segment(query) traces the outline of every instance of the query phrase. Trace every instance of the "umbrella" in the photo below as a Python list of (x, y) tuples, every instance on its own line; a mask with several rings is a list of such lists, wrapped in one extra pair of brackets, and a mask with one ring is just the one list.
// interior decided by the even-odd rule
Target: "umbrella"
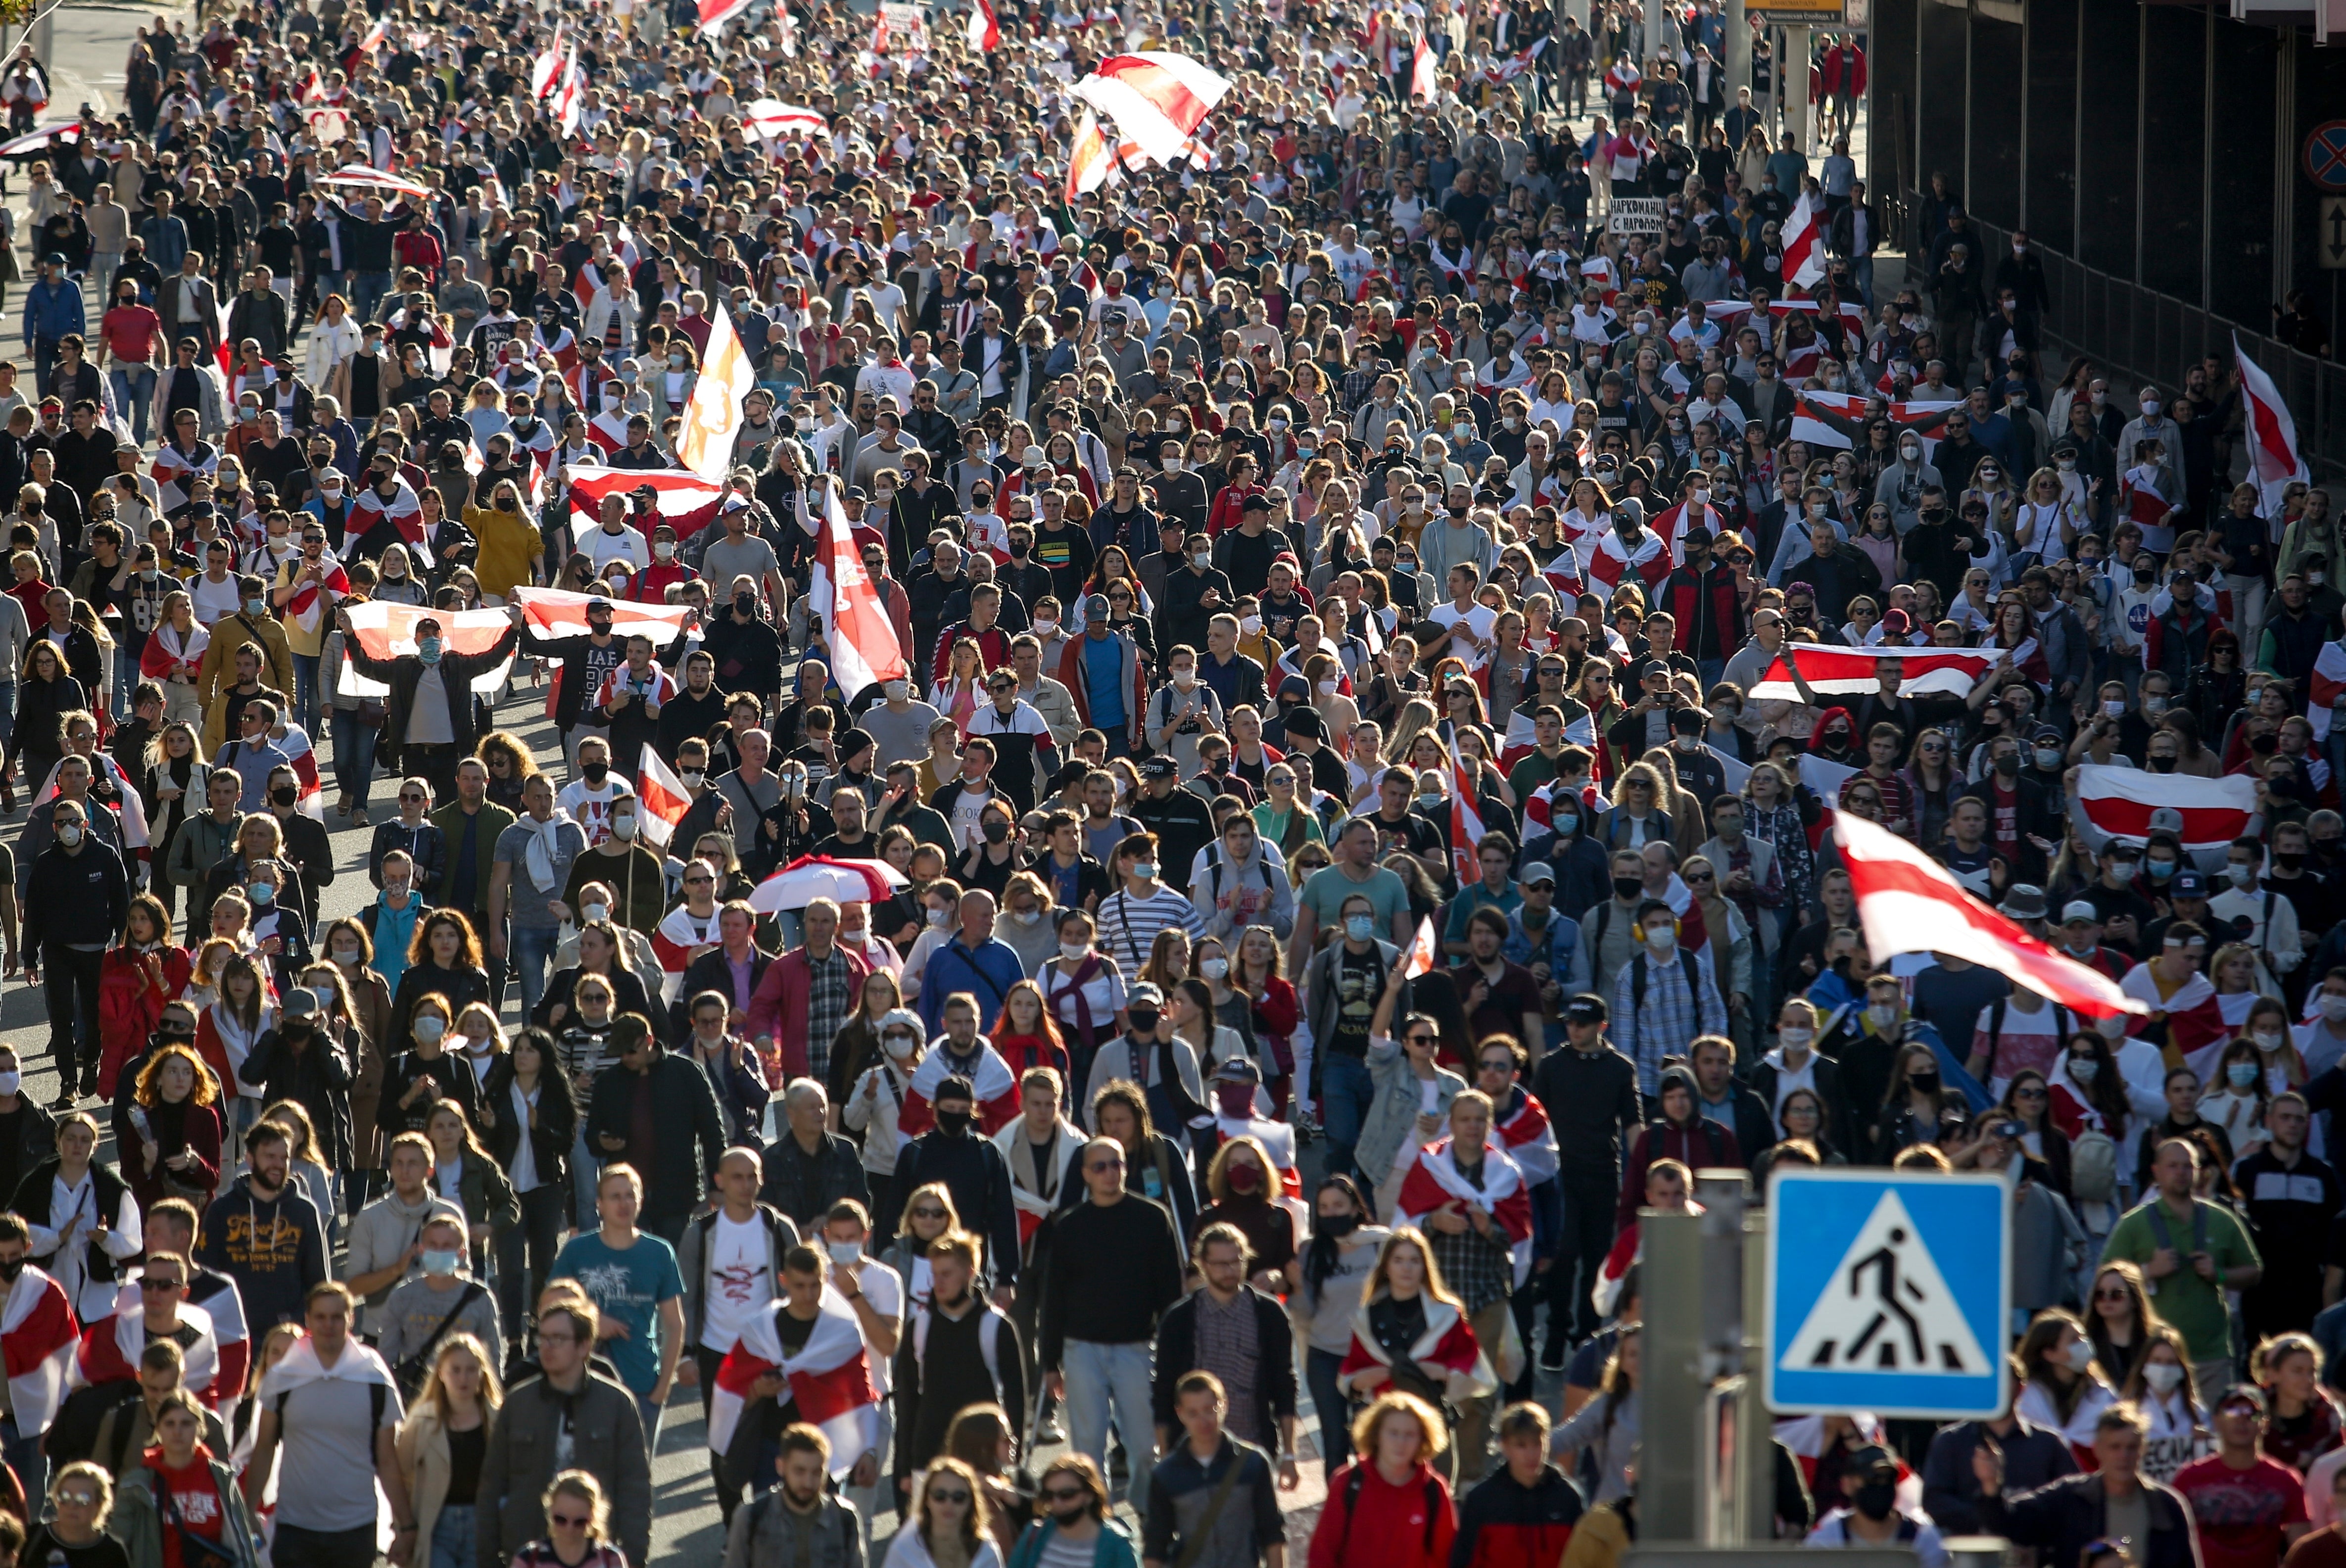
[(802, 856), (770, 876), (753, 891), (749, 901), (752, 909), (763, 914), (803, 909), (815, 898), (828, 898), (840, 902), (872, 902), (890, 897), (898, 889), (910, 885), (907, 877), (883, 860)]

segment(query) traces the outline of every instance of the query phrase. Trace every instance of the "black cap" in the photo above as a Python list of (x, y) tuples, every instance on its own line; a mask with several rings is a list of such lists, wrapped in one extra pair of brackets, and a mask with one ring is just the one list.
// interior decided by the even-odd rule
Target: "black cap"
[(1570, 998), (1565, 1005), (1563, 1016), (1567, 1023), (1603, 1023), (1609, 1019), (1609, 1007), (1603, 996), (1592, 992), (1584, 992)]
[(1139, 771), (1145, 779), (1175, 778), (1178, 773), (1177, 765), (1171, 758), (1161, 755), (1150, 757), (1142, 762)]

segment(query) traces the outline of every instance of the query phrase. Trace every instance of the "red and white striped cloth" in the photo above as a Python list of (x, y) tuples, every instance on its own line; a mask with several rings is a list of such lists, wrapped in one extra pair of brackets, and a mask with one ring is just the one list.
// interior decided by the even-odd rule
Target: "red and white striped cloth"
[[(976, 1071), (972, 1077), (979, 1127), (984, 1135), (991, 1136), (1018, 1115), (1018, 1079), (1000, 1054), (981, 1036)], [(899, 1110), (899, 1126), (903, 1141), (916, 1137), (934, 1126), (933, 1094), (952, 1070), (943, 1048), (931, 1048), (915, 1069), (904, 1101)]]
[[(1453, 1403), (1485, 1396), (1495, 1390), (1499, 1381), (1471, 1326), (1456, 1305), (1423, 1296), (1426, 1329), (1407, 1349), (1410, 1361), (1428, 1376), (1444, 1379), (1447, 1395)], [(1392, 1368), (1393, 1357), (1382, 1348), (1371, 1326), (1366, 1303), (1354, 1315), (1351, 1344), (1338, 1374), (1339, 1386), (1350, 1390), (1353, 1379), (1372, 1367)]]
[(1472, 887), (1482, 878), (1475, 850), (1486, 830), (1480, 813), (1480, 804), (1474, 772), (1463, 758), (1452, 758), (1451, 800), (1452, 854), (1460, 887)]
[(1804, 189), (1780, 229), (1781, 273), (1789, 286), (1806, 290), (1825, 277), (1824, 239), (1820, 221), (1821, 214)]
[(1504, 1114), (1493, 1131), (1493, 1139), (1502, 1145), (1522, 1172), (1525, 1181), (1533, 1186), (1555, 1177), (1560, 1169), (1560, 1149), (1547, 1113), (1536, 1096), (1525, 1092), (1515, 1110)]
[[(91, 1323), (83, 1330), (74, 1361), (72, 1383), (77, 1388), (135, 1380), (148, 1338), (143, 1311), (143, 1286), (137, 1278), (126, 1278), (117, 1286), (113, 1314)], [(182, 1300), (177, 1312), (180, 1327), (197, 1331), (195, 1343), (184, 1347), (183, 1386), (209, 1404), (217, 1404), (215, 1387), (219, 1367), (218, 1345), (209, 1312)]]
[[(1884, 657), (1900, 660), (1901, 696), (1937, 695), (1965, 696), (1996, 660), (1995, 649), (1853, 647), (1793, 643), (1790, 647), (1810, 690), (1821, 695), (1861, 696), (1879, 689), (1879, 665)], [(1749, 694), (1751, 700), (1800, 702), (1803, 700), (1780, 652)]]
[(829, 133), (829, 118), (815, 109), (786, 104), (775, 98), (760, 98), (744, 107), (742, 113), (744, 127), (764, 141), (779, 142), (792, 135), (821, 135)]
[(1088, 106), (1075, 132), (1071, 146), (1064, 199), (1069, 202), (1108, 183), (1117, 171), (1116, 158), (1109, 139), (1096, 113)]
[(965, 24), (964, 38), (971, 52), (982, 54), (989, 52), (999, 46), (1002, 36), (995, 10), (990, 0), (973, 0), (972, 12)]
[(857, 1315), (844, 1298), (826, 1285), (823, 1289), (814, 1326), (795, 1357), (783, 1350), (775, 1319), (789, 1307), (779, 1300), (751, 1315), (718, 1369), (707, 1423), (709, 1448), (720, 1456), (728, 1452), (761, 1377), (780, 1372), (798, 1419), (819, 1427), (830, 1441), (831, 1474), (846, 1475), (877, 1444), (879, 1395), (872, 1382), (867, 1350)]
[(2248, 433), (2251, 473), (2269, 516), (2279, 514), (2285, 488), (2290, 483), (2310, 483), (2310, 470), (2300, 453), (2293, 420), (2285, 400), (2267, 372), (2242, 350), (2236, 331), (2233, 341)]
[(2194, 1055), (2223, 1045), (2235, 1034), (2225, 1018), (2218, 995), (2206, 974), (2195, 972), (2173, 995), (2162, 996), (2147, 962), (2136, 963), (2118, 983), (2120, 990), (2148, 1011), (2165, 1012), (2169, 1044), (2207, 1080), (2212, 1058), (2201, 1054), (2194, 1064)]
[(2218, 851), (2247, 832), (2257, 811), (2255, 781), (2244, 774), (2206, 779), (2179, 774), (2156, 775), (2134, 769), (2086, 763), (2078, 768), (2078, 798), (2082, 811), (2081, 836), (2096, 850), (2114, 837), (2145, 841), (2150, 833), (2149, 820), (2155, 809), (2172, 809), (2182, 815), (2183, 828), (2178, 837), (2187, 852)]
[(394, 494), (386, 501), (372, 483), (359, 489), (352, 497), (345, 535), (362, 539), (383, 518), (391, 520), (415, 562), (428, 569), (434, 563), (423, 523), (419, 494), (404, 477), (394, 476)]
[(401, 197), (418, 202), (429, 200), (433, 194), (430, 188), (414, 180), (363, 164), (349, 164), (319, 180), (321, 184), (345, 186), (368, 193), (386, 197)]
[(81, 1333), (62, 1286), (50, 1275), (28, 1263), (10, 1286), (5, 1309), (0, 1311), (0, 1360), (4, 1360), (12, 1409), (20, 1436), (34, 1437), (46, 1432), (53, 1421), (69, 1385)]
[[(112, 784), (117, 793), (116, 808), (120, 819), (126, 848), (139, 860), (150, 859), (150, 828), (140, 791), (111, 753), (101, 748), (82, 759), (93, 769), (93, 782), (102, 779)], [(58, 792), (58, 775), (64, 763), (62, 759), (53, 767), (30, 802), (35, 809), (55, 799)]]
[(516, 586), (511, 601), (521, 607), (526, 620), (544, 637), (584, 636), (590, 630), (586, 616), (588, 606), (600, 600), (614, 610), (613, 634), (622, 637), (640, 633), (652, 637), (656, 645), (664, 647), (682, 632), (688, 606), (648, 604), (619, 599), (612, 596), (582, 594), (565, 590)]
[[(423, 607), (369, 600), (347, 606), (347, 614), (360, 649), (372, 658), (387, 661), (415, 653), (415, 623), (428, 617), (441, 624), (444, 650), (466, 656), (488, 652), (510, 626), (510, 617), (502, 610), (489, 609), (456, 612), (435, 611)], [(358, 697), (387, 697), (390, 689), (346, 664), (342, 677), (348, 690)], [(475, 695), (494, 696), (502, 687), (512, 664), (509, 658), (496, 669), (476, 677), (472, 684)]]
[(2333, 721), (2333, 704), (2346, 696), (2346, 648), (2334, 639), (2321, 645), (2310, 683), (2307, 715), (2317, 741), (2325, 740)]
[(646, 840), (663, 850), (671, 842), (675, 830), (692, 802), (688, 792), (679, 777), (661, 759), (648, 742), (642, 748), (638, 768), (638, 798), (642, 809), (638, 828)]
[(1633, 550), (1625, 547), (1618, 534), (1609, 529), (1580, 545), (1575, 552), (1583, 560), (1589, 585), (1609, 597), (1625, 579), (1635, 576), (1647, 591), (1658, 585), (1674, 567), (1672, 546), (1658, 532), (1649, 528), (1642, 531), (1638, 545)]
[(1403, 978), (1413, 979), (1430, 972), (1439, 964), (1439, 945), (1435, 936), (1431, 915), (1422, 918), (1404, 959)]
[(1394, 1226), (1423, 1229), (1429, 1217), (1453, 1204), (1484, 1208), (1508, 1238), (1515, 1286), (1520, 1288), (1528, 1279), (1532, 1264), (1532, 1213), (1527, 1184), (1522, 1168), (1504, 1148), (1486, 1143), (1481, 1187), (1469, 1183), (1458, 1169), (1452, 1139), (1445, 1137), (1421, 1149), (1404, 1179), (1395, 1202)]
[(1177, 161), (1206, 117), (1230, 89), (1231, 82), (1188, 56), (1164, 50), (1111, 56), (1102, 60), (1092, 74), (1075, 85), (1073, 94), (1115, 121), (1121, 135), (1137, 142), (1158, 161), (1168, 167)]
[(208, 479), (216, 477), (219, 451), (210, 443), (199, 441), (192, 453), (182, 453), (168, 440), (158, 447), (149, 473), (158, 488), (158, 510), (167, 514), (188, 504), (188, 486), (192, 478), (199, 475)]
[[(316, 633), (322, 623), (324, 606), (321, 583), (303, 584), (286, 606), (290, 619), (307, 633)], [(349, 595), (351, 585), (340, 561), (330, 551), (321, 558), (321, 565), (328, 568), (321, 586), (337, 600)]]
[[(684, 470), (631, 470), (586, 466), (573, 463), (565, 475), (569, 486), (569, 504), (582, 529), (595, 526), (599, 519), (601, 499), (611, 494), (628, 495), (642, 485), (652, 488), (660, 522), (673, 528), (679, 541), (688, 538), (716, 518), (725, 487)], [(621, 441), (624, 445), (624, 420)]]

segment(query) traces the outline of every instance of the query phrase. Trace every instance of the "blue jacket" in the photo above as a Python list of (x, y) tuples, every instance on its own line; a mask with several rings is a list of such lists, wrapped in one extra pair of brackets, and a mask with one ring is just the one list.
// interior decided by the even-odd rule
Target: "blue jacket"
[[(1127, 1527), (1112, 1518), (1103, 1522), (1096, 1542), (1091, 1568), (1139, 1568), (1140, 1561), (1137, 1549)], [(1046, 1519), (1029, 1525), (1010, 1553), (1009, 1568), (1036, 1568), (1045, 1549), (1056, 1532), (1056, 1525)]]
[(178, 270), (189, 247), (187, 229), (184, 221), (176, 216), (150, 217), (139, 224), (138, 234), (144, 245), (147, 259), (166, 278)]
[(981, 1029), (989, 1029), (999, 1016), (1009, 989), (1025, 976), (1024, 965), (1015, 950), (997, 938), (989, 938), (974, 949), (958, 932), (931, 955), (922, 981), (917, 1011), (932, 1038), (941, 1032), (940, 1016), (944, 1001), (956, 993), (968, 992), (977, 1000)]
[(69, 280), (53, 285), (45, 280), (33, 284), (26, 292), (24, 317), (25, 341), (28, 349), (37, 341), (56, 342), (68, 333), (82, 333), (87, 331), (81, 288)]

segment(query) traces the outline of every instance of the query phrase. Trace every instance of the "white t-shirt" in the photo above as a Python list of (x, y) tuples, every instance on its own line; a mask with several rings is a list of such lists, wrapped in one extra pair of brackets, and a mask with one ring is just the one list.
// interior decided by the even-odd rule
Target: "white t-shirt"
[(607, 562), (615, 559), (626, 560), (633, 572), (647, 569), (651, 564), (650, 553), (644, 535), (632, 526), (624, 526), (616, 534), (608, 533), (598, 525), (581, 535), (579, 548), (590, 558), (595, 574), (599, 575)]
[(980, 822), (981, 814), (988, 802), (997, 798), (991, 789), (974, 792), (965, 787), (954, 795), (950, 818), (953, 840), (956, 846), (965, 849), (983, 842)]
[(1480, 642), (1488, 643), (1494, 633), (1497, 613), (1487, 606), (1474, 602), (1463, 612), (1448, 602), (1427, 611), (1427, 618), (1447, 630), (1462, 621), (1465, 622), (1472, 635)]
[(610, 838), (612, 804), (621, 796), (631, 796), (633, 792), (615, 770), (601, 787), (591, 786), (582, 778), (563, 788), (556, 803), (580, 826), (591, 849)]
[[(882, 1317), (903, 1324), (905, 1316), (905, 1291), (903, 1282), (892, 1268), (867, 1256), (857, 1268), (858, 1288)], [(876, 1347), (870, 1347), (867, 1334), (867, 1347), (872, 1350), (868, 1359), (874, 1389), (884, 1400), (890, 1391), (889, 1380), (891, 1358), (879, 1353)]]
[(539, 1103), (544, 1088), (525, 1092), (516, 1080), (509, 1085), (510, 1112), (524, 1133), (517, 1141), (509, 1177), (516, 1194), (533, 1191), (541, 1184), (535, 1159), (533, 1138), (528, 1134), (530, 1111)]
[(769, 1263), (769, 1240), (763, 1219), (754, 1215), (748, 1222), (733, 1222), (719, 1211), (709, 1230), (704, 1316), (699, 1342), (712, 1350), (729, 1351), (737, 1344), (742, 1327), (755, 1312), (771, 1304), (774, 1298)]

